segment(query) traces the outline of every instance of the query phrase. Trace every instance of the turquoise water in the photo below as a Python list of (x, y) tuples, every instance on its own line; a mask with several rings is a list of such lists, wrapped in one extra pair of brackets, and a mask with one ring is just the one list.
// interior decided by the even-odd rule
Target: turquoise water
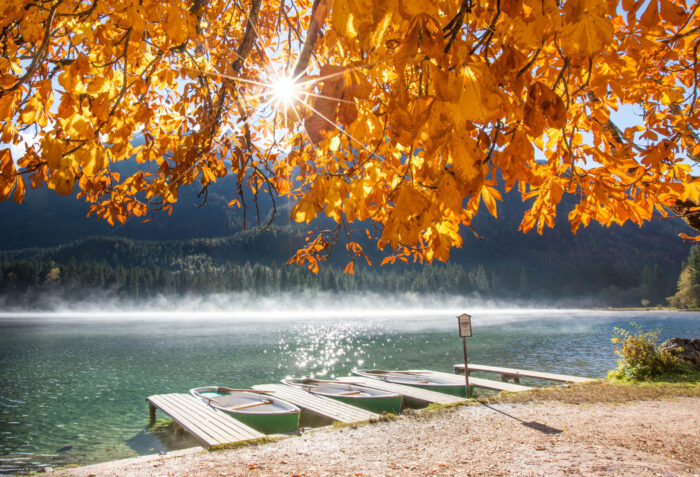
[[(463, 357), (455, 316), (438, 313), (383, 313), (375, 316), (369, 311), (352, 316), (281, 319), (263, 319), (200, 316), (191, 319), (159, 317), (154, 321), (136, 316), (120, 319), (118, 314), (93, 319), (46, 315), (36, 316), (0, 315), (0, 473), (18, 473), (50, 466), (99, 462), (194, 445), (194, 441), (172, 442), (167, 428), (149, 431), (146, 397), (151, 394), (188, 391), (192, 387), (215, 385), (238, 387), (274, 382), (288, 376), (332, 377), (349, 374), (353, 367), (397, 369), (424, 368), (448, 371)], [(525, 312), (492, 312), (472, 315), (474, 336), (468, 340), (470, 362), (534, 369), (600, 378), (617, 363), (609, 340), (614, 326), (627, 326), (632, 319), (647, 328), (662, 328), (662, 339), (673, 336), (700, 337), (700, 314), (660, 312)]]

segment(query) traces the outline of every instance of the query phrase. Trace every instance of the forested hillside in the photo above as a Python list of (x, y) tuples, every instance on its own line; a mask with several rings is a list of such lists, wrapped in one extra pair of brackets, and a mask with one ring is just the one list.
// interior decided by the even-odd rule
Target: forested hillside
[[(304, 242), (305, 234), (287, 220), (289, 207), (278, 203), (278, 218), (270, 231), (242, 230), (243, 217), (238, 209), (227, 207), (227, 189), (234, 185), (224, 179), (211, 188), (206, 204), (200, 208), (196, 189), (184, 191), (172, 216), (155, 212), (147, 223), (135, 220), (113, 227), (95, 218), (86, 218), (87, 208), (82, 202), (49, 194), (31, 194), (23, 206), (0, 202), (0, 220), (4, 226), (0, 239), (1, 261), (0, 292), (12, 302), (26, 302), (47, 291), (75, 297), (93, 289), (106, 289), (119, 296), (139, 298), (168, 293), (202, 293), (247, 290), (263, 293), (300, 289), (413, 291), (476, 294), (486, 297), (604, 305), (638, 305), (642, 299), (658, 305), (675, 292), (675, 283), (690, 247), (676, 236), (685, 229), (681, 221), (661, 218), (641, 228), (631, 225), (607, 228), (593, 225), (574, 236), (565, 224), (566, 207), (565, 203), (556, 229), (524, 235), (517, 230), (524, 208), (517, 192), (506, 193), (497, 219), (482, 216), (473, 224), (481, 239), (465, 229), (465, 246), (453, 253), (450, 264), (378, 266), (378, 253), (367, 253), (375, 263), (371, 269), (358, 263), (354, 277), (340, 272), (348, 257), (339, 248), (318, 276), (284, 263)], [(262, 217), (271, 212), (263, 203)]]

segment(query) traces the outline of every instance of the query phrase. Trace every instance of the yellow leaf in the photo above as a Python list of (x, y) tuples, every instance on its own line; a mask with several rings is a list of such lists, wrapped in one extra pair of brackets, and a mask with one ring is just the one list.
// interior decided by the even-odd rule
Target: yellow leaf
[(552, 182), (550, 192), (550, 197), (553, 203), (558, 205), (561, 201), (564, 190), (562, 186), (557, 182)]
[(669, 87), (663, 90), (661, 98), (661, 102), (666, 105), (682, 102), (684, 98), (682, 93), (678, 89)]
[(339, 34), (347, 38), (353, 38), (357, 36), (358, 32), (354, 24), (354, 17), (351, 10), (351, 5), (354, 0), (334, 0), (333, 3), (331, 17), (333, 26)]
[(4, 201), (8, 199), (12, 191), (15, 184), (15, 180), (8, 180), (1, 176), (0, 177), (0, 201)]
[(473, 62), (466, 65), (461, 68), (461, 93), (458, 101), (459, 119), (460, 123), (464, 125), (464, 121), (481, 122), (486, 122), (498, 118), (502, 113), (501, 109), (502, 99), (498, 92), (498, 88), (488, 67), (484, 64), (480, 62)]
[(579, 21), (584, 13), (591, 12), (603, 15), (605, 14), (606, 0), (567, 0), (564, 6), (565, 20), (568, 23), (574, 23)]
[(58, 194), (66, 196), (72, 193), (75, 181), (75, 177), (71, 168), (65, 168), (56, 171), (52, 174), (48, 182), (48, 186), (53, 189), (55, 189)]
[(566, 111), (564, 103), (558, 95), (543, 83), (535, 82), (528, 89), (528, 95), (524, 110), (524, 122), (530, 131), (531, 136), (536, 137), (541, 137), (546, 123), (551, 127), (560, 129), (564, 127), (566, 123)]
[(529, 48), (530, 45), (541, 43), (543, 29), (537, 26), (539, 22), (527, 22), (520, 16), (512, 17), (504, 13), (503, 19), (498, 28), (499, 33), (508, 39), (506, 44), (523, 49)]
[(61, 86), (63, 86), (64, 90), (69, 93), (80, 94), (85, 92), (85, 87), (82, 81), (77, 74), (74, 74), (72, 70), (69, 69), (60, 74), (58, 78), (58, 81)]
[(98, 93), (102, 91), (107, 82), (105, 77), (100, 75), (95, 75), (90, 81), (87, 87), (87, 93), (92, 94)]
[(15, 114), (16, 101), (19, 95), (11, 93), (7, 93), (0, 97), (0, 117), (5, 118), (10, 118)]
[(11, 152), (9, 148), (6, 148), (0, 151), (0, 201), (7, 200), (14, 186), (16, 177), (16, 172)]
[(31, 97), (22, 111), (20, 117), (21, 121), (25, 124), (33, 124), (36, 120), (40, 113), (41, 106), (39, 102), (36, 97)]
[(15, 182), (16, 187), (13, 196), (13, 200), (19, 204), (23, 203), (25, 195), (25, 185), (24, 181), (21, 176), (17, 175)]
[(292, 210), (290, 214), (290, 218), (297, 222), (303, 222), (308, 223), (312, 220), (318, 215), (319, 209), (316, 208), (313, 203), (307, 195), (301, 198), (297, 203)]
[(375, 47), (382, 44), (385, 34), (392, 22), (395, 9), (396, 9), (396, 0), (385, 0), (380, 2), (372, 2), (374, 22), (374, 32), (371, 37), (371, 46)]
[(497, 206), (494, 197), (489, 190), (489, 187), (485, 186), (481, 188), (481, 197), (493, 217), (497, 218)]
[(405, 18), (409, 20), (420, 14), (427, 14), (433, 16), (438, 16), (438, 8), (432, 0), (399, 0), (398, 9), (400, 14)]
[(173, 43), (177, 45), (184, 43), (188, 38), (187, 19), (183, 18), (183, 12), (178, 6), (170, 5), (167, 10), (165, 21), (165, 29), (168, 36)]
[(680, 25), (684, 23), (687, 17), (688, 13), (681, 7), (675, 4), (669, 0), (660, 0), (660, 11), (661, 17), (665, 20), (669, 21), (672, 25)]
[(7, 181), (14, 177), (16, 173), (16, 169), (12, 158), (12, 154), (10, 148), (5, 148), (0, 151), (0, 175), (4, 177)]
[(349, 262), (346, 266), (344, 270), (344, 273), (353, 274), (354, 272), (354, 262)]
[(46, 135), (42, 141), (42, 158), (46, 160), (50, 169), (55, 169), (60, 167), (62, 155), (64, 151), (64, 145), (63, 141), (57, 139), (50, 135)]
[(566, 25), (562, 30), (559, 37), (561, 42), (562, 49), (567, 56), (576, 57), (589, 57), (604, 50), (612, 41), (614, 34), (614, 28), (611, 20), (605, 17), (587, 12), (582, 15), (579, 21)]
[(89, 120), (82, 116), (76, 116), (73, 120), (70, 125), (71, 139), (87, 139), (91, 138), (94, 134), (94, 129), (92, 124)]
[(74, 153), (76, 158), (82, 169), (83, 173), (89, 177), (93, 177), (105, 168), (105, 159), (106, 157), (104, 153), (95, 148), (90, 148), (84, 147)]
[(645, 11), (640, 18), (640, 24), (648, 28), (653, 28), (657, 26), (661, 21), (659, 15), (659, 5), (657, 0), (651, 0), (648, 5)]

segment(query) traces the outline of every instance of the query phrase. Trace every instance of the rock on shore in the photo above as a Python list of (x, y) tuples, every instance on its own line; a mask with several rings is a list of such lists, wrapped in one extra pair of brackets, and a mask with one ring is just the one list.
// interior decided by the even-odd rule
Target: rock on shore
[(660, 345), (659, 350), (666, 351), (677, 357), (681, 362), (681, 363), (690, 368), (700, 370), (700, 340), (675, 337), (666, 341)]

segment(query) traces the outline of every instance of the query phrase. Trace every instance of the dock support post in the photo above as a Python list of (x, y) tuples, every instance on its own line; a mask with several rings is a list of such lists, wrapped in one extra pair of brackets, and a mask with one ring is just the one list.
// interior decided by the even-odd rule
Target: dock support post
[(149, 401), (149, 426), (151, 426), (155, 424), (156, 418), (156, 407), (152, 404)]

